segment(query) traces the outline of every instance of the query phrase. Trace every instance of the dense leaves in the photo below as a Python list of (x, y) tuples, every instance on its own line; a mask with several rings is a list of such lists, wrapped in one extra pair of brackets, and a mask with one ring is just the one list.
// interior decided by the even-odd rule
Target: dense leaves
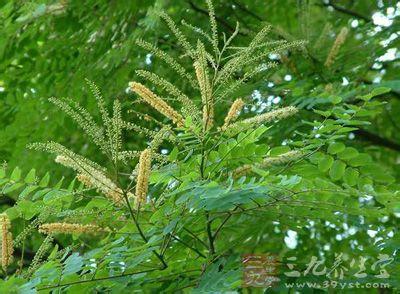
[[(398, 153), (400, 149), (399, 134), (398, 27), (399, 3), (381, 1), (214, 1), (215, 13), (211, 1), (89, 1), (8, 1), (0, 2), (0, 21), (4, 29), (0, 47), (0, 155), (6, 163), (0, 168), (1, 210), (9, 217), (14, 248), (12, 264), (3, 267), (0, 292), (21, 293), (52, 292), (56, 293), (129, 292), (140, 289), (144, 292), (198, 293), (245, 292), (243, 255), (271, 254), (279, 258), (278, 282), (271, 291), (286, 293), (290, 290), (285, 283), (298, 282), (387, 283), (393, 290), (400, 287), (398, 218), (400, 213)], [(340, 256), (346, 263), (345, 277), (305, 274), (314, 256), (332, 268)], [(44, 224), (71, 223), (81, 227), (73, 233), (64, 231), (46, 235), (40, 227)], [(224, 128), (231, 105), (240, 97), (245, 106), (231, 113), (232, 121)], [(46, 142), (28, 146), (55, 154), (57, 165), (53, 156), (27, 149), (27, 143)], [(148, 168), (142, 150), (149, 150), (151, 173)], [(366, 257), (363, 277), (358, 261)], [(301, 271), (299, 276), (286, 275), (293, 270)]]

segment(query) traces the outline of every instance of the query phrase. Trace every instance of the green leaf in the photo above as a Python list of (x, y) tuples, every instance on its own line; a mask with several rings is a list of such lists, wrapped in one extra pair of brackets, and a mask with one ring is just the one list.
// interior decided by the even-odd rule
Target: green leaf
[(170, 221), (168, 225), (164, 228), (163, 233), (165, 235), (166, 235), (172, 231), (175, 227), (178, 222), (181, 218), (179, 217), (176, 218)]
[(347, 168), (346, 169), (344, 175), (344, 182), (350, 186), (354, 186), (357, 184), (359, 176), (359, 172), (356, 169), (349, 167)]
[(175, 161), (177, 159), (179, 150), (178, 150), (177, 146), (176, 148), (175, 146), (169, 155), (170, 162), (171, 161)]
[(357, 156), (352, 158), (346, 161), (350, 164), (349, 165), (356, 167), (367, 165), (371, 163), (372, 161), (372, 160), (371, 156), (365, 153), (360, 153), (362, 154), (358, 154)]
[(374, 88), (371, 93), (372, 97), (373, 97), (387, 93), (391, 91), (391, 88), (385, 87), (377, 87), (379, 88)]
[(318, 151), (314, 153), (309, 157), (310, 162), (315, 163), (313, 164), (318, 164), (318, 162), (324, 158), (325, 154), (319, 151)]
[(41, 207), (40, 203), (26, 200), (22, 200), (18, 202), (18, 207), (20, 210), (20, 211), (24, 217), (24, 219), (29, 220), (33, 217), (38, 213), (40, 212), (41, 208)]
[(18, 206), (14, 206), (9, 208), (4, 212), (7, 214), (11, 221), (20, 217), (21, 216), (19, 207)]
[(344, 150), (342, 151), (337, 154), (338, 157), (343, 160), (348, 160), (357, 157), (359, 153), (358, 150), (352, 147), (348, 147)]
[(290, 151), (291, 150), (289, 146), (280, 146), (272, 148), (271, 148), (270, 152), (270, 156), (276, 156)]
[(337, 104), (341, 102), (342, 100), (342, 98), (338, 96), (332, 96), (330, 99), (330, 100), (333, 104)]
[(318, 165), (318, 169), (322, 172), (327, 172), (331, 167), (334, 161), (333, 157), (329, 155), (325, 155), (320, 161), (319, 159)]
[(24, 186), (24, 184), (22, 183), (16, 182), (18, 183), (10, 183), (5, 186), (2, 191), (3, 194), (7, 194), (17, 190), (20, 188)]
[(330, 144), (327, 151), (328, 151), (328, 153), (332, 154), (336, 154), (343, 151), (344, 149), (345, 151), (345, 146), (344, 144), (339, 142), (335, 142), (335, 143)]
[(331, 111), (324, 111), (318, 110), (314, 110), (314, 112), (320, 115), (325, 117), (329, 117), (332, 113)]
[(24, 182), (25, 180), (25, 183), (29, 184), (33, 184), (36, 180), (36, 171), (35, 169), (31, 169), (29, 173), (26, 176)]
[(388, 171), (384, 170), (380, 165), (376, 164), (370, 164), (365, 166), (361, 167), (361, 172), (372, 177), (374, 181), (380, 182), (383, 183), (391, 183), (395, 181), (394, 177), (389, 174)]
[(48, 259), (51, 260), (56, 258), (58, 251), (59, 245), (57, 244), (56, 243), (51, 253), (49, 254)]
[(62, 275), (65, 276), (67, 275), (76, 273), (81, 270), (81, 269), (83, 265), (83, 260), (82, 256), (79, 255), (79, 253), (73, 253), (65, 260), (64, 264), (64, 268), (62, 272)]
[(217, 262), (210, 265), (202, 276), (202, 277), (197, 288), (192, 291), (192, 293), (224, 293), (235, 288), (239, 286), (241, 282), (241, 278), (240, 271), (237, 269), (228, 270), (225, 266), (223, 271), (220, 270), (222, 262), (221, 260)]
[(54, 189), (61, 189), (64, 179), (64, 177), (62, 177), (59, 181), (54, 187)]
[(353, 131), (358, 130), (358, 128), (352, 127), (343, 127), (336, 132), (339, 134), (345, 133)]
[(336, 181), (342, 178), (344, 174), (346, 166), (347, 165), (343, 162), (339, 160), (336, 160), (332, 165), (331, 170), (330, 168), (329, 174), (332, 179)]
[(186, 128), (190, 128), (191, 125), (192, 127), (193, 121), (192, 123), (192, 118), (193, 117), (189, 116), (187, 118), (186, 116), (185, 122), (185, 124), (184, 122)]
[(40, 187), (33, 185), (29, 185), (31, 186), (27, 186), (19, 195), (19, 200), (25, 199), (26, 198), (33, 192), (39, 188)]
[(363, 99), (361, 100), (367, 101), (371, 99), (376, 96), (381, 95), (383, 94), (391, 91), (391, 89), (387, 87), (379, 87), (374, 89), (373, 89), (371, 93), (364, 95), (360, 97), (359, 98)]
[(75, 185), (76, 179), (74, 179), (69, 185), (67, 189), (69, 191), (73, 191)]
[(11, 180), (15, 182), (19, 181), (21, 177), (21, 171), (17, 166), (13, 171), (10, 177), (10, 181)]
[(43, 177), (39, 183), (39, 186), (43, 188), (48, 186), (50, 179), (50, 174), (47, 172), (44, 177)]

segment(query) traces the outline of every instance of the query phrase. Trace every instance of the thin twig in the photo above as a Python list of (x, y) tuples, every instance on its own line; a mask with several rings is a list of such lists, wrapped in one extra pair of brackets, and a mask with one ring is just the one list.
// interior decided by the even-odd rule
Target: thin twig
[(213, 256), (215, 255), (215, 251), (214, 240), (211, 227), (212, 223), (212, 222), (210, 219), (210, 217), (209, 212), (206, 212), (206, 216), (207, 222), (206, 226), (207, 234), (209, 242), (209, 247), (210, 255)]
[(343, 7), (339, 6), (331, 1), (328, 1), (328, 3), (323, 3), (324, 6), (332, 7), (334, 9), (339, 12), (355, 17), (363, 20), (367, 22), (369, 22), (372, 20), (356, 11), (351, 10)]
[[(128, 207), (130, 213), (134, 223), (141, 237), (144, 241), (146, 243), (148, 243), (148, 239), (147, 238), (144, 234), (139, 224), (131, 206), (128, 198), (126, 193), (124, 191), (124, 197)], [(165, 261), (163, 257), (155, 250), (153, 250), (154, 255), (160, 260), (163, 265), (163, 269), (167, 268), (168, 266)]]
[(195, 252), (200, 256), (204, 258), (205, 258), (207, 257), (196, 248), (191, 246), (187, 243), (181, 239), (176, 236), (172, 235), (170, 236), (175, 240), (179, 242), (188, 248)]
[(207, 248), (208, 248), (208, 245), (196, 235), (188, 229), (184, 227), (183, 226), (183, 230), (185, 230), (187, 232), (197, 240), (204, 246)]
[[(213, 237), (214, 239), (215, 240), (218, 234), (227, 221), (231, 218), (232, 214), (231, 211), (230, 213), (229, 211), (227, 216), (222, 222), (219, 226), (214, 233)], [(235, 211), (240, 207), (238, 206), (236, 206), (236, 208), (232, 210)]]
[(39, 291), (44, 290), (57, 288), (61, 287), (74, 285), (79, 284), (94, 282), (99, 281), (112, 279), (124, 277), (133, 275), (145, 273), (154, 271), (158, 270), (162, 270), (164, 268), (154, 268), (152, 269), (134, 272), (132, 273), (125, 273), (118, 275), (109, 277), (105, 277), (97, 278), (89, 280), (84, 280), (76, 281), (68, 283), (56, 285), (48, 286), (36, 289)]

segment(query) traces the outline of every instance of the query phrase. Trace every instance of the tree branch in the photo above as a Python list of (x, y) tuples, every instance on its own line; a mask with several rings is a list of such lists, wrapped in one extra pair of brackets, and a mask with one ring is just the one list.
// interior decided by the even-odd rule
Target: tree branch
[(214, 256), (215, 254), (215, 250), (213, 234), (212, 235), (211, 227), (212, 221), (210, 219), (209, 212), (206, 212), (207, 225), (206, 226), (207, 234), (209, 241), (209, 249), (211, 256)]
[(396, 142), (394, 142), (386, 138), (377, 135), (368, 131), (361, 129), (354, 131), (355, 135), (360, 137), (360, 138), (370, 142), (376, 145), (388, 148), (396, 151), (400, 151), (400, 144)]
[[(125, 192), (124, 193), (124, 197), (128, 207), (130, 213), (134, 223), (141, 237), (144, 241), (146, 243), (148, 243), (147, 237), (146, 237), (141, 229), (139, 224), (134, 214), (133, 210), (131, 206), (128, 198)], [(163, 265), (163, 269), (167, 268), (168, 266), (165, 261), (163, 257), (155, 250), (153, 250), (154, 255), (160, 260)]]
[(135, 272), (131, 273), (125, 273), (118, 275), (109, 277), (93, 278), (95, 279), (85, 280), (81, 280), (63, 284), (48, 286), (36, 289), (39, 291), (48, 289), (52, 289), (62, 287), (74, 285), (79, 284), (88, 283), (93, 282), (106, 280), (124, 277), (138, 274), (150, 272), (155, 271), (160, 269), (158, 268), (154, 268), (156, 269), (151, 269), (140, 271)]
[(197, 240), (204, 246), (206, 247), (204, 248), (208, 248), (208, 245), (196, 235), (188, 229), (184, 227), (183, 226), (183, 230), (185, 230), (187, 232)]
[(331, 7), (337, 11), (342, 13), (345, 14), (361, 19), (367, 22), (370, 22), (371, 20), (371, 19), (361, 14), (356, 11), (351, 10), (337, 5), (330, 0), (328, 3), (323, 3), (323, 6)]
[(179, 238), (173, 235), (171, 235), (173, 239), (179, 242), (196, 253), (200, 256), (204, 258), (205, 258), (207, 257), (196, 248), (191, 246), (187, 243)]
[[(232, 216), (232, 212), (229, 211), (227, 216), (222, 222), (219, 226), (214, 233), (213, 237), (214, 239), (215, 240), (218, 234), (222, 228), (231, 217)], [(235, 211), (240, 207), (238, 206), (235, 207), (237, 208), (233, 209), (233, 213)]]
[(259, 21), (263, 21), (265, 20), (258, 15), (252, 11), (250, 10), (244, 5), (238, 1), (233, 1), (236, 6), (241, 10), (251, 16)]

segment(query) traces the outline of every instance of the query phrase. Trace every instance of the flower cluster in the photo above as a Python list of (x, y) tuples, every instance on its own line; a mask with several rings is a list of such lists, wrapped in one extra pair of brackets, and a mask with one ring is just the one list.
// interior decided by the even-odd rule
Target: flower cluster
[(140, 154), (138, 173), (137, 179), (135, 197), (136, 195), (136, 206), (139, 207), (141, 203), (145, 202), (148, 190), (148, 185), (151, 168), (151, 150), (149, 149), (145, 149), (147, 150), (142, 151), (141, 156)]
[(256, 125), (286, 118), (293, 115), (297, 113), (297, 108), (293, 106), (285, 107), (255, 116), (232, 124), (226, 127), (226, 131), (232, 135), (234, 135), (251, 127)]
[(69, 223), (65, 223), (61, 222), (62, 223), (46, 223), (39, 226), (39, 232), (46, 234), (52, 234), (56, 233), (71, 234), (90, 233), (94, 234), (95, 233), (108, 231), (108, 229), (102, 228), (98, 226), (94, 225), (86, 225)]
[(331, 48), (329, 53), (327, 57), (324, 65), (327, 67), (329, 67), (333, 64), (338, 53), (340, 49), (340, 48), (344, 43), (347, 37), (349, 30), (345, 27), (343, 27), (339, 33), (332, 47)]
[(250, 173), (252, 171), (253, 167), (260, 168), (265, 168), (277, 165), (280, 165), (285, 164), (291, 162), (300, 158), (303, 154), (302, 152), (297, 150), (293, 150), (273, 157), (268, 157), (266, 158), (260, 163), (252, 165), (248, 164), (241, 166), (234, 170), (233, 175), (234, 179)]
[(122, 205), (124, 200), (123, 195), (123, 191), (111, 180), (101, 171), (91, 166), (83, 166), (83, 163), (78, 163), (72, 158), (61, 155), (56, 157), (55, 161), (65, 166), (73, 168), (79, 172), (77, 179), (82, 182), (85, 186), (90, 187), (96, 188), (101, 192), (108, 198), (117, 205)]
[(195, 71), (198, 82), (200, 89), (202, 99), (203, 111), (203, 125), (205, 130), (211, 129), (213, 125), (214, 115), (214, 104), (212, 94), (212, 90), (209, 79), (207, 69), (207, 64), (206, 55), (205, 51), (204, 46), (201, 42), (198, 42), (198, 52), (199, 58), (194, 64)]
[(183, 117), (163, 100), (145, 86), (139, 83), (135, 82), (131, 82), (129, 85), (132, 91), (136, 93), (146, 102), (159, 112), (168, 118), (172, 120), (175, 124), (179, 126), (183, 126)]
[(244, 105), (244, 104), (243, 100), (239, 98), (240, 99), (236, 99), (230, 108), (227, 115), (224, 120), (224, 125), (220, 128), (223, 130), (225, 130), (230, 123), (235, 121), (238, 116)]
[(10, 221), (7, 215), (5, 214), (1, 214), (0, 217), (1, 239), (1, 264), (3, 269), (6, 270), (7, 267), (11, 264), (13, 255), (13, 237), (11, 232), (10, 231), (11, 226)]
[(51, 235), (48, 235), (44, 240), (39, 248), (36, 252), (34, 257), (26, 273), (25, 272), (25, 277), (30, 277), (40, 266), (43, 262), (43, 259), (45, 255), (50, 249), (52, 245), (52, 243), (54, 239)]

